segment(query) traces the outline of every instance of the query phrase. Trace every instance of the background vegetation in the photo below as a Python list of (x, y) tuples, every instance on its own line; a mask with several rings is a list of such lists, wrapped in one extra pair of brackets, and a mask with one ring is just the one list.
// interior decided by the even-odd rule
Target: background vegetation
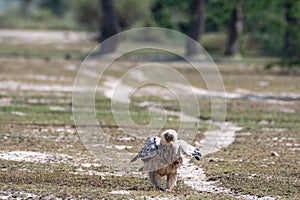
[[(300, 2), (296, 0), (251, 1), (243, 0), (201, 0), (204, 2), (205, 22), (204, 35), (211, 35), (216, 43), (205, 46), (210, 53), (224, 54), (227, 35), (230, 28), (231, 16), (233, 9), (240, 5), (242, 12), (242, 22), (243, 28), (238, 50), (237, 55), (242, 55), (255, 56), (259, 55), (268, 56), (280, 56), (281, 60), (269, 63), (268, 67), (278, 64), (285, 67), (299, 66), (300, 48)], [(87, 0), (75, 0), (71, 1), (55, 0), (0, 0), (0, 28), (51, 29), (99, 31), (103, 20), (103, 13), (101, 7), (101, 1)], [(168, 0), (161, 1), (157, 0), (149, 0), (145, 1), (133, 0), (126, 0), (118, 1), (114, 0), (113, 3), (117, 19), (120, 26), (120, 30), (124, 30), (136, 27), (151, 26), (157, 26), (174, 29), (188, 34), (189, 28), (195, 17), (193, 11), (196, 1)], [(205, 41), (199, 37), (202, 44), (206, 45)]]

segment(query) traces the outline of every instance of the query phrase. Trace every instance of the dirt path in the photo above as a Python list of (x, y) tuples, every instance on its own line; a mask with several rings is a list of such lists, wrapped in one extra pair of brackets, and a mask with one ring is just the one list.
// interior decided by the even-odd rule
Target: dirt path
[(3, 29), (1, 30), (0, 31), (0, 38), (6, 39), (7, 38), (22, 39), (22, 41), (37, 41), (43, 40), (47, 41), (56, 40), (54, 41), (61, 40), (68, 40), (73, 41), (84, 40), (92, 38), (95, 34), (91, 33), (84, 32), (68, 31), (53, 31), (45, 30), (47, 31), (39, 30), (23, 30), (7, 29)]
[[(211, 130), (204, 133), (205, 138), (196, 143), (196, 146), (200, 148), (203, 156), (214, 153), (220, 150), (220, 149), (228, 147), (234, 140), (236, 131), (243, 129), (240, 127), (238, 127), (228, 122), (223, 123), (225, 124), (215, 124), (221, 127), (221, 131), (217, 130)], [(180, 176), (185, 181), (183, 182), (195, 189), (202, 191), (216, 193), (230, 193), (230, 189), (219, 187), (217, 186), (217, 182), (209, 181), (208, 182), (205, 174), (204, 169), (192, 163), (189, 163), (188, 160), (185, 160), (185, 165), (182, 166), (179, 171)]]

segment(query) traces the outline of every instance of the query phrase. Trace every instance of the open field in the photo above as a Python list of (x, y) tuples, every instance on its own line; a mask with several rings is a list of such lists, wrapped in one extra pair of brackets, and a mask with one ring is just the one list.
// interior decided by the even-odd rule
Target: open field
[[(200, 189), (190, 184), (186, 177), (180, 176), (175, 191), (168, 193), (153, 190), (147, 179), (146, 173), (118, 170), (94, 158), (81, 142), (76, 130), (72, 113), (72, 95), (74, 80), (82, 59), (95, 44), (84, 37), (68, 37), (64, 34), (46, 40), (49, 35), (33, 38), (16, 36), (9, 38), (1, 35), (0, 57), (0, 199), (21, 198), (36, 198), (119, 199), (290, 199), (300, 199), (300, 83), (299, 72), (289, 75), (283, 74), (278, 70), (266, 71), (262, 68), (268, 58), (248, 59), (219, 61), (217, 64), (222, 75), (227, 93), (236, 98), (227, 98), (227, 107), (226, 122), (242, 128), (233, 132), (233, 140), (217, 152), (203, 156), (200, 162), (190, 161), (204, 175), (198, 180), (205, 185)], [(107, 83), (137, 64), (137, 62), (117, 61), (113, 70), (104, 75), (106, 82), (100, 82), (101, 89), (96, 93), (96, 114), (114, 151), (121, 151), (130, 158), (141, 148), (146, 138), (145, 130), (135, 130), (130, 136), (117, 127), (111, 112), (111, 102), (107, 93), (111, 88)], [(177, 102), (164, 97), (163, 92), (144, 96), (135, 96), (130, 107), (131, 115), (137, 124), (144, 125), (150, 122), (147, 106), (139, 106), (144, 102), (161, 102), (167, 111), (167, 128), (177, 128), (179, 121), (178, 112), (180, 108)], [(195, 119), (200, 119), (196, 144), (200, 141), (204, 141), (211, 113), (209, 99), (204, 96), (197, 96), (201, 109), (201, 116), (191, 116)], [(186, 75), (194, 87), (206, 89), (204, 83), (197, 81), (193, 71), (186, 69), (183, 62), (164, 62), (169, 66)], [(126, 166), (121, 159), (114, 161), (114, 165)], [(160, 119), (162, 114), (157, 112), (156, 119)], [(146, 131), (156, 135), (155, 129)], [(188, 179), (197, 181), (197, 175)], [(110, 150), (103, 155), (110, 156)], [(186, 124), (195, 122), (186, 120)]]

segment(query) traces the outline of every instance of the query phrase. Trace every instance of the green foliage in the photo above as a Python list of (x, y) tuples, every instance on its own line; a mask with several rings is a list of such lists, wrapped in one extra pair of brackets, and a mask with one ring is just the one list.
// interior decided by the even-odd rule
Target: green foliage
[(78, 24), (85, 29), (92, 30), (96, 30), (100, 27), (99, 26), (101, 19), (101, 13), (100, 8), (99, 1), (91, 0), (78, 0), (73, 3), (74, 14), (75, 18)]
[(42, 21), (53, 18), (55, 17), (53, 12), (50, 9), (44, 8), (40, 9), (37, 9), (32, 12), (31, 17), (33, 20)]
[[(153, 1), (149, 0), (144, 2), (139, 0), (123, 0), (114, 2), (115, 10), (117, 17), (122, 28), (127, 28), (137, 24), (144, 25), (146, 21), (151, 21), (150, 7)], [(78, 0), (73, 3), (74, 15), (76, 20), (79, 25), (85, 29), (92, 30), (98, 30), (101, 24), (102, 13), (100, 1), (90, 0)]]
[[(209, 41), (202, 41), (215, 53), (220, 53), (224, 50), (225, 40), (230, 18), (230, 14), (235, 5), (239, 1), (243, 8), (244, 16), (245, 53), (260, 54), (276, 56), (280, 56), (283, 58), (277, 62), (270, 63), (268, 67), (279, 65), (286, 67), (299, 66), (300, 48), (300, 1), (292, 0), (257, 1), (239, 0), (210, 0), (206, 2), (205, 11), (206, 25), (205, 23), (206, 32), (217, 32), (222, 36), (221, 40), (210, 39)], [(101, 19), (102, 13), (100, 1), (90, 0), (76, 0), (72, 1), (56, 0), (12, 0), (10, 1), (0, 0), (0, 27), (11, 28), (59, 29), (69, 29), (97, 31), (101, 25)], [(121, 1), (113, 0), (117, 17), (123, 30), (134, 27), (143, 26), (156, 26), (173, 29), (185, 33), (187, 33), (193, 17), (192, 13), (194, 0), (149, 0), (145, 1), (135, 0), (123, 0)], [(293, 20), (287, 20), (287, 11), (289, 16)], [(287, 8), (287, 4), (291, 5), (290, 9)]]
[(245, 20), (244, 24), (246, 32), (250, 33), (252, 37), (259, 41), (263, 51), (270, 54), (276, 54), (280, 53), (282, 49), (284, 44), (283, 40), (285, 31), (284, 11), (280, 2), (281, 1), (243, 1), (243, 6), (245, 14)]
[(191, 13), (190, 11), (192, 2), (191, 0), (187, 1), (175, 0), (166, 0), (162, 1), (158, 0), (155, 0), (155, 1), (151, 9), (153, 17), (157, 25), (158, 26), (162, 27), (176, 30), (180, 31), (184, 33), (187, 33), (188, 27), (191, 21)]
[[(286, 35), (288, 31), (294, 39), (293, 42), (296, 46), (299, 55), (300, 39), (300, 32), (299, 28), (300, 24), (300, 1), (290, 1), (291, 0), (281, 1), (277, 0), (275, 1), (245, 1), (244, 6), (247, 13), (246, 14), (245, 24), (247, 32), (251, 33), (252, 36), (258, 40), (261, 45), (264, 52), (275, 55), (287, 55), (288, 51), (286, 44)], [(289, 14), (298, 21), (294, 25), (288, 24), (286, 17), (287, 11), (285, 7), (285, 3), (289, 2), (292, 2), (292, 8)]]
[(137, 0), (124, 0), (120, 1), (116, 1), (114, 2), (115, 8), (121, 27), (125, 28), (130, 27), (138, 23), (143, 26), (145, 22), (149, 21), (151, 17), (150, 8), (152, 4), (152, 0), (143, 1)]
[(64, 15), (67, 10), (69, 6), (68, 4), (70, 3), (69, 1), (61, 0), (40, 0), (38, 4), (38, 7), (51, 10), (56, 16), (60, 16), (60, 17)]
[(206, 31), (221, 31), (225, 29), (227, 29), (227, 24), (228, 26), (231, 11), (233, 8), (234, 4), (227, 1), (221, 0), (211, 0), (207, 2), (206, 7)]
[(275, 66), (280, 66), (282, 69), (287, 70), (292, 69), (290, 68), (298, 67), (299, 69), (300, 65), (300, 59), (298, 58), (290, 58), (285, 56), (283, 57), (277, 61), (272, 62), (268, 63), (265, 65), (265, 69), (270, 69), (274, 67)]
[(70, 15), (71, 14), (70, 7), (71, 4), (70, 1), (57, 1), (57, 5), (54, 5), (52, 1), (38, 0), (14, 0), (9, 3), (6, 1), (0, 0), (0, 4), (4, 7), (2, 10), (0, 8), (0, 27), (9, 28), (16, 28), (23, 29), (21, 28), (30, 29), (63, 29), (67, 30), (76, 28), (74, 21)]

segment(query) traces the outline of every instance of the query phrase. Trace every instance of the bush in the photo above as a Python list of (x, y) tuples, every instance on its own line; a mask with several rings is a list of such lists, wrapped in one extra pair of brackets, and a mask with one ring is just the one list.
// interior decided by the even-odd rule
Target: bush
[(49, 9), (45, 8), (40, 8), (42, 9), (37, 9), (32, 12), (30, 16), (31, 19), (39, 21), (42, 21), (51, 19), (56, 18), (56, 17), (53, 12)]

